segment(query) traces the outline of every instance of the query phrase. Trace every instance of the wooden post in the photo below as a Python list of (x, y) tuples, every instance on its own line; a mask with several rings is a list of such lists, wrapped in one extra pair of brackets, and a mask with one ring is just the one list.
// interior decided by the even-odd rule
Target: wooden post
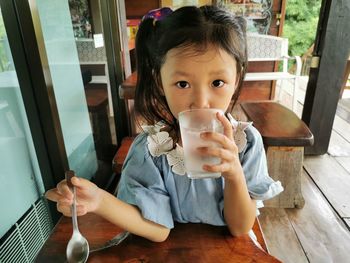
[(309, 82), (307, 88), (304, 107), (302, 116), (302, 120), (307, 124), (314, 135), (315, 140), (313, 145), (305, 148), (305, 154), (323, 154), (327, 152), (328, 147), (342, 83), (344, 72), (350, 49), (350, 22), (350, 1), (341, 1), (323, 0), (321, 8), (313, 55), (313, 64), (310, 69)]
[(106, 1), (100, 1), (102, 18), (102, 24), (104, 33), (105, 47), (107, 59), (108, 70), (108, 74), (110, 78), (110, 85), (112, 96), (113, 102), (114, 116), (114, 120), (116, 129), (117, 141), (117, 147), (120, 147), (122, 139), (129, 134), (127, 123), (127, 115), (126, 108), (124, 100), (120, 99), (118, 92), (119, 85), (123, 82), (124, 78), (124, 74), (122, 61), (121, 48), (121, 42), (119, 28), (118, 26), (119, 20), (116, 3), (112, 0)]

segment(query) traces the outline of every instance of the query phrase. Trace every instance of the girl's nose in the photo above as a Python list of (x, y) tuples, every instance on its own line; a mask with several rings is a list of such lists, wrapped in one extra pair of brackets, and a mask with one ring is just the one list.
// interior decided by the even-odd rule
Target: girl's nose
[(197, 89), (192, 95), (191, 103), (190, 108), (191, 109), (197, 109), (206, 108), (210, 108), (209, 98), (209, 94), (203, 90), (198, 91)]

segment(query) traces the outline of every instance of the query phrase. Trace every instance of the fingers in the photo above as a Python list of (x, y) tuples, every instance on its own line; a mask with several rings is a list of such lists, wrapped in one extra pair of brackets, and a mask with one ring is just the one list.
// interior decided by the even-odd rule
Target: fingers
[(83, 178), (73, 177), (71, 180), (72, 184), (80, 191), (88, 191), (91, 187), (96, 186), (88, 180)]
[(84, 179), (81, 179), (75, 176), (71, 179), (71, 183), (77, 188), (83, 188), (85, 184), (84, 183)]
[(221, 144), (223, 148), (233, 151), (237, 151), (237, 147), (233, 140), (229, 139), (226, 135), (215, 132), (202, 132), (200, 135), (201, 138), (205, 140), (210, 140), (215, 142)]
[(58, 193), (62, 195), (63, 196), (64, 196), (68, 199), (73, 199), (73, 194), (69, 187), (68, 188), (67, 182), (66, 180), (62, 180), (62, 181), (58, 183), (57, 188)]
[(217, 116), (216, 114), (217, 118), (222, 124), (224, 128), (224, 135), (228, 137), (228, 138), (232, 140), (233, 138), (233, 132), (232, 125), (228, 119), (224, 115), (219, 112), (218, 111)]
[(62, 197), (62, 195), (58, 193), (57, 188), (52, 189), (48, 190), (45, 194), (45, 196), (48, 200), (56, 202), (58, 201), (58, 199)]
[[(45, 193), (45, 197), (49, 200), (57, 203), (57, 210), (61, 212), (65, 215), (67, 215), (71, 212), (69, 212), (71, 206), (73, 202), (73, 194), (69, 187), (68, 188), (67, 181), (63, 180), (57, 184), (57, 187), (49, 190)], [(72, 180), (73, 186), (75, 180)]]
[[(61, 203), (57, 203), (57, 210), (63, 214), (63, 215), (71, 217), (72, 215), (71, 205), (66, 205)], [(76, 205), (77, 216), (81, 216), (86, 214), (87, 212), (85, 206), (81, 205)]]
[(198, 148), (198, 153), (203, 156), (213, 156), (217, 157), (221, 159), (221, 163), (216, 165), (203, 165), (203, 169), (209, 172), (219, 172), (223, 173), (228, 171), (232, 168), (232, 164), (239, 164), (239, 157), (231, 151), (225, 149), (214, 147), (202, 147)]
[[(77, 215), (83, 215), (91, 211), (96, 208), (100, 200), (99, 189), (96, 185), (87, 180), (83, 178), (73, 177), (71, 181), (76, 190), (77, 203)], [(66, 180), (62, 180), (57, 186), (56, 188), (49, 190), (45, 193), (45, 197), (49, 200), (56, 202), (57, 210), (67, 216), (70, 216), (71, 214), (70, 208), (73, 202), (73, 193), (68, 186)]]
[(223, 173), (229, 170), (230, 168), (230, 164), (227, 162), (223, 162), (225, 163), (222, 163), (218, 165), (203, 165), (203, 169), (209, 172), (215, 172), (215, 173), (219, 172)]
[(98, 201), (98, 190), (99, 188), (93, 183), (83, 178), (77, 178), (77, 177), (72, 179), (72, 184), (76, 187), (77, 193), (76, 191), (77, 196), (77, 200), (87, 204), (89, 208), (93, 204), (94, 204), (97, 199)]
[(237, 148), (234, 141), (233, 136), (233, 130), (231, 122), (222, 114), (218, 111), (216, 115), (217, 118), (222, 124), (224, 128), (224, 133), (222, 134), (215, 132), (206, 131), (208, 132), (202, 132), (200, 135), (202, 139), (211, 140), (220, 144), (225, 148), (227, 149), (234, 150)]
[[(58, 193), (68, 199), (71, 200), (73, 199), (73, 194), (70, 188), (68, 187), (67, 182), (66, 180), (62, 180), (62, 181), (58, 183), (57, 188), (56, 188)], [(71, 180), (72, 184), (76, 187), (78, 191), (82, 191), (89, 190), (87, 189), (91, 186), (91, 182), (85, 179), (76, 177), (74, 177)]]
[(235, 156), (232, 151), (227, 150), (223, 148), (213, 147), (198, 147), (197, 150), (198, 154), (202, 156), (210, 156), (219, 157), (220, 159), (229, 161), (236, 157)]

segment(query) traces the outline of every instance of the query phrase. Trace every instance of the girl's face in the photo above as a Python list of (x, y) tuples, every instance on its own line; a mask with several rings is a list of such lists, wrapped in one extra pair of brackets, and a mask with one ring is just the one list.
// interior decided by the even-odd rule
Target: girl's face
[(211, 108), (217, 108), (226, 111), (237, 86), (238, 80), (236, 72), (236, 61), (227, 52), (222, 49), (209, 45), (205, 52), (198, 52), (194, 49), (175, 48), (171, 50), (167, 53), (165, 62), (161, 69), (161, 77), (164, 94), (172, 114), (177, 118), (179, 112), (190, 109)]

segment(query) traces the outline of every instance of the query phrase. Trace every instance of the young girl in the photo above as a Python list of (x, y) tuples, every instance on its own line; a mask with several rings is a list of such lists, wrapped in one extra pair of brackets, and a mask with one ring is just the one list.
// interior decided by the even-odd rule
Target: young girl
[[(78, 205), (78, 214), (95, 213), (130, 232), (158, 242), (165, 240), (174, 225), (174, 221), (184, 223), (188, 222), (209, 224), (221, 226), (227, 225), (232, 235), (238, 236), (250, 232), (256, 216), (257, 207), (261, 207), (261, 200), (266, 200), (280, 193), (283, 189), (280, 182), (275, 182), (268, 176), (266, 160), (261, 136), (256, 129), (249, 124), (235, 121), (229, 113), (233, 109), (229, 107), (231, 100), (236, 101), (239, 94), (246, 69), (247, 57), (244, 21), (217, 7), (211, 6), (198, 7), (182, 7), (161, 20), (150, 17), (144, 19), (139, 28), (136, 41), (138, 79), (135, 100), (135, 109), (149, 125), (135, 140), (125, 161), (117, 196), (116, 197), (99, 188), (88, 180), (73, 177), (72, 182), (77, 187)], [(214, 179), (191, 179), (184, 175), (183, 156), (178, 121), (178, 114), (185, 109), (215, 108), (227, 113), (228, 118), (218, 113), (217, 117), (224, 127), (224, 134), (209, 132), (201, 133), (202, 138), (218, 143), (221, 147), (202, 147), (197, 149), (200, 154), (218, 157), (223, 161), (217, 165), (204, 165), (203, 169), (212, 172), (220, 172), (222, 177)], [(72, 195), (65, 181), (61, 181), (56, 188), (47, 192), (47, 198), (56, 202), (59, 211), (69, 216), (72, 202)]]

